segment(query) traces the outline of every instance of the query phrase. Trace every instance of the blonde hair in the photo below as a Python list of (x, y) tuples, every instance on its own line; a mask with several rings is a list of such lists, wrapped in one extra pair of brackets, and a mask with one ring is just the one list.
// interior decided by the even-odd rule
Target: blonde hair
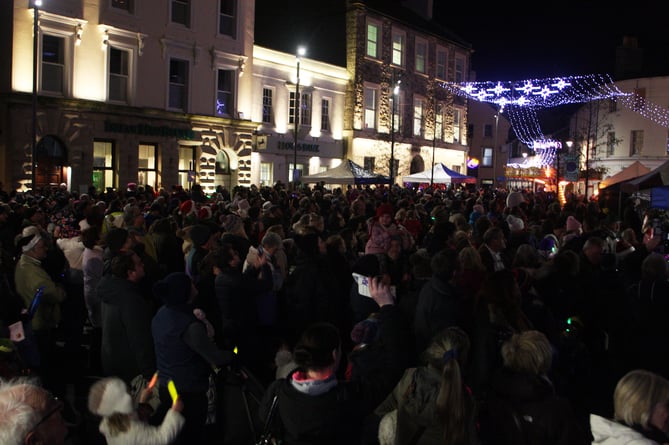
[(458, 253), (458, 261), (461, 269), (466, 270), (473, 270), (484, 271), (486, 270), (481, 258), (480, 254), (477, 249), (470, 245), (461, 249)]
[(629, 426), (639, 425), (645, 428), (649, 426), (650, 419), (654, 406), (659, 403), (666, 403), (669, 399), (669, 380), (659, 375), (649, 371), (638, 369), (629, 372), (619, 380), (614, 391), (614, 419)]
[(501, 352), (503, 360), (505, 366), (515, 371), (524, 372), (536, 375), (546, 374), (550, 370), (552, 363), (552, 349), (550, 343), (547, 338), (542, 332), (534, 330), (528, 330), (514, 335), (502, 345)]
[(470, 340), (467, 334), (459, 327), (449, 327), (434, 336), (430, 344), (423, 354), (423, 358), (429, 367), (436, 369), (441, 372), (442, 379), (436, 402), (436, 411), (444, 427), (444, 444), (451, 444), (465, 443), (471, 434), (469, 430), (469, 416), (472, 414), (467, 400), (468, 396), (465, 390), (462, 375), (461, 364), (467, 363), (470, 346)]

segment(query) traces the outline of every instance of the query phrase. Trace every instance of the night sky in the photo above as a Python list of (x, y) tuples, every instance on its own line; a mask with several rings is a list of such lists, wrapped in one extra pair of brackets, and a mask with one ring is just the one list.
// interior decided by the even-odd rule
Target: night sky
[[(635, 35), (644, 51), (644, 65), (639, 76), (669, 75), (669, 36), (664, 16), (657, 3), (651, 6), (652, 0), (635, 0), (617, 12), (612, 2), (546, 3), (536, 8), (541, 13), (533, 14), (533, 9), (525, 4), (506, 2), (476, 4), (475, 10), (460, 10), (470, 2), (453, 3), (442, 0), (435, 0), (435, 19), (473, 45), (472, 69), (476, 74), (476, 80), (518, 80), (571, 75), (610, 74), (616, 81), (615, 70), (616, 48), (622, 44), (623, 35)], [(307, 47), (307, 57), (345, 67), (345, 0), (293, 0), (286, 2), (271, 0), (256, 0), (256, 44), (281, 51), (294, 53), (299, 44)], [(555, 128), (564, 126), (563, 117), (556, 117)], [(551, 126), (551, 118), (541, 117), (547, 124)], [(384, 0), (386, 4), (402, 0)]]

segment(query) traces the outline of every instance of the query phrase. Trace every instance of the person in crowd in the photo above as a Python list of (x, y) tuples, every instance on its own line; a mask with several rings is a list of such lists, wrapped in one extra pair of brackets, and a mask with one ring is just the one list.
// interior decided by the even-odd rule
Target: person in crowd
[(452, 249), (444, 249), (432, 257), (431, 263), (432, 277), (422, 288), (418, 298), (413, 325), (417, 353), (422, 353), (435, 335), (450, 326), (465, 326), (468, 322), (468, 315), (466, 311), (466, 303), (462, 294), (456, 286), (454, 277), (458, 267), (456, 250)]
[(336, 326), (326, 322), (319, 322), (310, 325), (302, 334), (293, 351), (293, 358), (298, 367), (285, 378), (277, 379), (269, 385), (260, 403), (258, 414), (260, 419), (267, 419), (275, 396), (276, 406), (271, 429), (282, 438), (283, 443), (287, 445), (313, 443), (334, 445), (357, 442), (360, 433), (361, 419), (356, 410), (355, 399), (350, 389), (337, 376), (342, 354), (340, 334)]
[(47, 388), (56, 391), (56, 386), (61, 386), (57, 381), (58, 377), (53, 369), (59, 367), (56, 343), (57, 338), (56, 331), (61, 321), (61, 305), (68, 296), (62, 284), (56, 282), (45, 269), (42, 263), (46, 259), (49, 239), (45, 232), (40, 230), (35, 225), (24, 229), (18, 247), (22, 253), (16, 265), (14, 279), (17, 294), (21, 297), (24, 307), (31, 312), (31, 326), (39, 352), (39, 360), (38, 373), (44, 377)]
[(429, 345), (423, 353), (421, 366), (407, 369), (399, 382), (388, 396), (375, 410), (375, 414), (381, 418), (378, 434), (380, 444), (456, 444), (461, 445), (478, 443), (476, 427), (476, 404), (470, 390), (466, 384), (464, 368), (467, 363), (470, 344), (468, 336), (460, 327), (448, 327), (433, 337)]
[(483, 243), (478, 249), (483, 263), (489, 273), (508, 268), (509, 261), (505, 251), (506, 249), (506, 237), (502, 228), (497, 225), (486, 230), (482, 238)]
[(185, 259), (182, 250), (183, 239), (177, 236), (178, 226), (175, 219), (171, 217), (164, 217), (155, 220), (149, 227), (148, 233), (144, 242), (152, 244), (155, 251), (156, 259), (160, 268), (160, 277), (163, 277), (170, 273), (181, 271), (185, 271)]
[(209, 377), (215, 370), (230, 365), (234, 359), (233, 351), (219, 349), (209, 336), (206, 324), (196, 316), (192, 302), (198, 291), (185, 272), (175, 272), (156, 282), (153, 287), (154, 295), (163, 301), (163, 305), (154, 316), (150, 324), (156, 355), (160, 404), (156, 414), (157, 419), (164, 418), (173, 403), (168, 390), (168, 382), (172, 379), (184, 403), (183, 415), (186, 422), (175, 444), (209, 443), (204, 435), (208, 412), (208, 403)]
[(409, 251), (413, 248), (413, 239), (408, 231), (402, 226), (393, 221), (394, 214), (393, 207), (390, 203), (383, 203), (377, 208), (375, 217), (371, 218), (367, 221), (369, 237), (365, 246), (365, 254), (382, 253), (386, 253), (390, 246), (391, 239), (395, 236), (400, 237), (401, 241), (402, 249)]
[(0, 380), (0, 443), (4, 445), (64, 445), (69, 432), (66, 424), (61, 414), (64, 406), (62, 401), (54, 397), (45, 389), (36, 382), (25, 378), (6, 381)]
[(510, 269), (503, 269), (488, 274), (477, 296), (474, 306), (473, 321), (471, 325), (466, 325), (470, 330), (470, 337), (472, 344), (471, 382), (475, 393), (480, 397), (486, 397), (491, 377), (496, 370), (502, 366), (501, 346), (511, 335), (531, 329), (531, 323), (522, 309), (522, 297), (520, 288), (513, 273)]
[[(237, 251), (241, 258), (244, 259), (248, 253), (249, 249), (253, 244), (249, 238), (244, 227), (244, 219), (240, 216), (234, 213), (230, 213), (222, 217), (221, 224), (224, 230), (220, 238), (220, 243), (226, 243), (232, 245), (234, 250)], [(238, 266), (240, 270), (244, 262), (240, 262)]]
[(88, 399), (88, 407), (92, 414), (102, 417), (98, 429), (105, 439), (107, 445), (126, 445), (130, 444), (143, 445), (169, 445), (173, 443), (184, 424), (185, 420), (180, 413), (183, 409), (183, 403), (178, 397), (159, 426), (148, 425), (148, 419), (142, 413), (142, 408), (149, 412), (153, 409), (145, 402), (151, 389), (145, 389), (140, 397), (139, 411), (134, 408), (132, 399), (125, 382), (117, 377), (107, 377), (99, 380), (93, 384), (89, 390)]
[(655, 373), (645, 370), (638, 369), (627, 372), (618, 382), (613, 393), (613, 402), (614, 410), (612, 420), (593, 413), (590, 417), (590, 427), (593, 439), (591, 444), (598, 445), (633, 444), (638, 445), (659, 445), (669, 443), (669, 409), (667, 405), (669, 398), (669, 380)]
[(507, 445), (528, 444), (562, 444), (567, 445), (590, 444), (590, 437), (586, 427), (579, 422), (568, 400), (557, 395), (549, 376), (552, 370), (553, 349), (547, 337), (541, 331), (529, 330), (514, 335), (502, 345), (501, 352), (503, 360), (503, 367), (495, 372), (491, 380), (490, 391), (479, 412), (480, 429), (483, 444)]
[(100, 226), (91, 226), (82, 231), (81, 235), (84, 246), (84, 251), (82, 257), (82, 267), (84, 286), (83, 285), (84, 299), (88, 316), (88, 321), (91, 327), (90, 340), (90, 362), (91, 370), (99, 371), (101, 366), (100, 361), (102, 330), (102, 319), (101, 302), (97, 291), (97, 287), (103, 275), (104, 266), (102, 241), (100, 237)]
[(151, 330), (152, 308), (148, 300), (141, 292), (139, 284), (144, 275), (143, 263), (137, 254), (131, 251), (119, 254), (111, 261), (111, 274), (103, 276), (98, 285), (97, 290), (101, 303), (102, 327), (101, 361), (104, 376), (118, 376), (128, 384), (139, 375), (148, 380), (152, 377), (155, 367), (155, 356)]
[(216, 241), (215, 238), (217, 234), (212, 232), (211, 228), (207, 225), (203, 224), (197, 224), (190, 227), (188, 234), (191, 241), (191, 245), (185, 257), (185, 271), (190, 278), (196, 283), (199, 281), (200, 265), (203, 259), (215, 245)]

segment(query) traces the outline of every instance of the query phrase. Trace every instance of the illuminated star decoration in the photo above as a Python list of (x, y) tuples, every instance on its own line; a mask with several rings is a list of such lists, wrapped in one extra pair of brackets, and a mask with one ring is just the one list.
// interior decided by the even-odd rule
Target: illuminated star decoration
[(441, 83), (442, 87), (452, 93), (469, 99), (492, 103), (498, 105), (500, 114), (506, 111), (515, 135), (538, 155), (526, 160), (519, 167), (541, 167), (553, 164), (556, 153), (561, 147), (560, 142), (548, 138), (542, 133), (536, 111), (540, 109), (604, 99), (616, 99), (624, 106), (665, 127), (669, 127), (669, 109), (653, 104), (634, 94), (621, 91), (615, 84), (609, 75), (594, 74), (593, 75), (511, 81), (448, 83)]

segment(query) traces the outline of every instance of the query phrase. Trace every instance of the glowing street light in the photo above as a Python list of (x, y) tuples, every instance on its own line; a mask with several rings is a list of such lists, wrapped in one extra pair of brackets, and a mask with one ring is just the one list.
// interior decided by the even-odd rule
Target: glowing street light
[(300, 93), (299, 89), (300, 85), (300, 58), (306, 54), (306, 48), (302, 46), (297, 47), (296, 62), (296, 88), (295, 97), (294, 120), (294, 143), (293, 148), (294, 152), (293, 167), (293, 186), (295, 187), (299, 178), (299, 173), (297, 167), (297, 154), (298, 136), (300, 117)]

